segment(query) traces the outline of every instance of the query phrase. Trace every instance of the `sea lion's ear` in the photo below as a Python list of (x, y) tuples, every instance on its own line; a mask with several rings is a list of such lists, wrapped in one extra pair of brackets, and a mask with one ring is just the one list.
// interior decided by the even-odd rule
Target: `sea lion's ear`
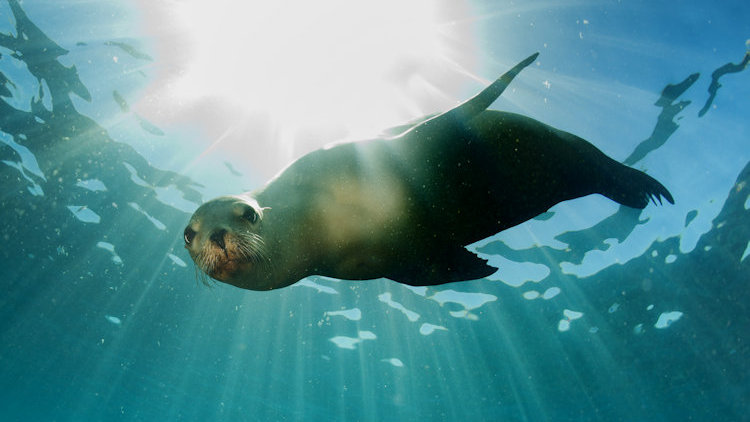
[(234, 195), (234, 197), (244, 202), (253, 208), (260, 219), (262, 220), (264, 211), (270, 209), (270, 207), (261, 207), (257, 200), (252, 196), (250, 192), (246, 192), (238, 195)]
[(266, 212), (266, 211), (271, 209), (271, 207), (260, 207), (256, 201), (256, 211), (260, 218), (262, 220)]

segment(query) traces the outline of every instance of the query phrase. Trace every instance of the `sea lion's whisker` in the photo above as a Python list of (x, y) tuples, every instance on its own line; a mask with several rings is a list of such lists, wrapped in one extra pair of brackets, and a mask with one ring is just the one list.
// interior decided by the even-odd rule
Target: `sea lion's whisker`
[(237, 233), (237, 236), (240, 241), (237, 244), (238, 249), (245, 258), (256, 264), (263, 264), (268, 261), (265, 251), (265, 244), (260, 236), (254, 233), (242, 232), (244, 233)]

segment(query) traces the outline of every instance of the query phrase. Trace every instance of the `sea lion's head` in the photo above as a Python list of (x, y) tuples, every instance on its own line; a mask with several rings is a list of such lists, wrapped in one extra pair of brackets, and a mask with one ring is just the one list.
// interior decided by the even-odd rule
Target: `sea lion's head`
[(247, 286), (254, 282), (247, 277), (270, 263), (262, 235), (263, 210), (255, 199), (247, 195), (234, 195), (216, 198), (201, 205), (194, 213), (184, 231), (185, 246), (197, 267), (199, 277), (204, 283), (208, 282), (206, 275), (216, 280), (248, 288), (263, 290), (263, 286)]

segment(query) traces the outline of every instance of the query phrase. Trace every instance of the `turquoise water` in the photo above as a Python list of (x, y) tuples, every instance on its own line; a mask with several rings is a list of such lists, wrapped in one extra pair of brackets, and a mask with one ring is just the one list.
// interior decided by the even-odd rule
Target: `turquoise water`
[[(742, 2), (581, 2), (563, 7), (546, 2), (442, 2), (387, 10), (388, 1), (359, 12), (344, 3), (226, 6), (184, 8), (169, 2), (49, 2), (2, 0), (0, 6), (0, 168), (1, 191), (0, 414), (7, 421), (142, 420), (310, 421), (426, 420), (627, 421), (748, 420), (750, 390), (749, 301), (750, 259), (750, 154), (747, 118), (750, 100), (750, 73), (742, 65), (750, 45), (750, 6)], [(198, 204), (217, 195), (255, 189), (292, 159), (335, 140), (364, 136), (416, 117), (451, 107), (536, 50), (542, 52), (535, 66), (523, 72), (493, 108), (522, 113), (586, 138), (609, 155), (659, 179), (673, 193), (677, 204), (630, 210), (596, 195), (562, 203), (538, 218), (470, 246), (500, 270), (485, 280), (414, 289), (386, 280), (351, 282), (313, 277), (280, 291), (252, 292), (221, 284), (208, 288), (197, 282), (192, 262), (182, 246), (182, 229)]]

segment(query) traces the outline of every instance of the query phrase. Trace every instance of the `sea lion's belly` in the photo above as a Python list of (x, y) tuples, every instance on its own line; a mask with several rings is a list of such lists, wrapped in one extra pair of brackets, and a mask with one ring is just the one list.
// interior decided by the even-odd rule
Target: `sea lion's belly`
[(403, 234), (409, 230), (411, 202), (409, 191), (403, 180), (393, 173), (380, 168), (371, 168), (357, 177), (345, 177), (329, 179), (326, 184), (326, 195), (318, 195), (315, 200), (316, 218), (319, 223), (320, 231), (318, 235), (322, 246), (321, 253), (326, 253), (324, 260), (330, 263), (329, 267), (339, 278), (368, 279), (382, 276), (382, 268), (389, 262), (396, 260), (405, 244)]

